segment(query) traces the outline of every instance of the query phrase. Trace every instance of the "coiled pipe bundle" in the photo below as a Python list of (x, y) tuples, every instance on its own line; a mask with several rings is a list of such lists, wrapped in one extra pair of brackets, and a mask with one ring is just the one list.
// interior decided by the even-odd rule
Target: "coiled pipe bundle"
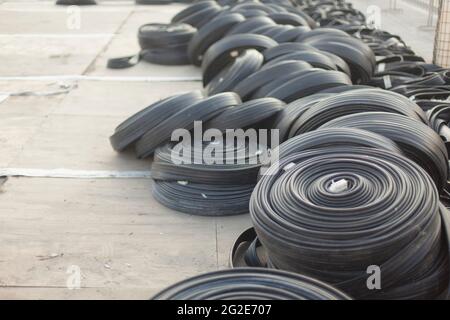
[[(448, 294), (449, 276), (448, 212), (439, 202), (439, 195), (430, 176), (414, 162), (398, 154), (373, 148), (330, 147), (288, 155), (281, 159), (278, 165), (273, 165), (265, 175), (261, 176), (250, 201), (250, 214), (259, 239), (266, 250), (270, 267), (308, 275), (329, 283), (358, 299), (423, 299), (446, 298)], [(381, 290), (369, 290), (367, 286), (367, 268), (374, 265), (379, 266), (381, 273)]]
[(190, 278), (175, 284), (155, 295), (152, 299), (155, 300), (350, 300), (349, 296), (333, 287), (315, 279), (302, 275), (276, 270), (269, 270), (258, 268), (243, 268), (241, 269), (236, 269), (217, 271), (204, 274)]

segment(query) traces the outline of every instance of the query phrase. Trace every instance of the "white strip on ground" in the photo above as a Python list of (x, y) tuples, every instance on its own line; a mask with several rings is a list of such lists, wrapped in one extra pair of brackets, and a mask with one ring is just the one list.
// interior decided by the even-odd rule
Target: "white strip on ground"
[[(89, 13), (93, 12), (98, 13), (123, 12), (131, 12), (129, 11), (138, 12), (148, 12), (146, 13), (152, 12), (152, 8), (145, 6), (138, 7), (134, 7), (134, 1), (133, 3), (115, 7), (110, 6), (92, 7), (87, 7), (79, 6), (80, 12), (83, 13)], [(54, 12), (58, 13), (67, 14), (67, 8), (69, 7), (58, 6), (47, 8), (26, 8), (2, 7), (0, 2), (0, 11), (7, 12)]]
[(111, 37), (117, 35), (114, 33), (95, 33), (87, 34), (77, 33), (56, 33), (52, 34), (52, 33), (41, 34), (35, 33), (37, 34), (29, 33), (20, 33), (16, 34), (0, 34), (0, 39), (3, 38), (15, 38), (13, 39), (20, 38), (61, 38), (65, 39), (70, 38), (100, 38)]
[(137, 82), (178, 82), (199, 81), (203, 80), (201, 76), (172, 77), (156, 77), (134, 76), (127, 77), (101, 76), (73, 75), (50, 75), (48, 76), (0, 76), (0, 81), (61, 81), (65, 80), (78, 81), (82, 80), (95, 81)]
[(104, 171), (86, 170), (56, 169), (38, 169), (16, 168), (0, 168), (0, 177), (24, 177), (47, 178), (62, 178), (85, 179), (96, 179), (119, 178), (129, 179), (134, 178), (151, 178), (151, 171)]
[(0, 94), (0, 104), (8, 99), (9, 95), (10, 94)]

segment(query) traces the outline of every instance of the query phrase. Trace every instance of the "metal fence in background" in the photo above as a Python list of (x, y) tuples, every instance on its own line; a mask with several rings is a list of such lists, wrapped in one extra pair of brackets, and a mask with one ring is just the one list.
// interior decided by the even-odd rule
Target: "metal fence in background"
[(435, 39), (433, 61), (435, 63), (441, 65), (445, 67), (450, 67), (450, 0), (440, 0), (439, 15), (437, 23), (437, 27)]

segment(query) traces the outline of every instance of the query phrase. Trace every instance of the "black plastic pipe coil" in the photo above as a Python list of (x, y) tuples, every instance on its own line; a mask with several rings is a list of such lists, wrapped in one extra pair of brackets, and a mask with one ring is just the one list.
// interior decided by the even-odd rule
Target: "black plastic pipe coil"
[[(272, 267), (308, 275), (329, 283), (359, 299), (380, 298), (387, 299), (446, 298), (449, 284), (448, 212), (439, 203), (438, 193), (431, 179), (425, 171), (412, 161), (398, 154), (372, 148), (329, 147), (290, 155), (281, 159), (278, 166), (272, 166), (267, 174), (261, 177), (252, 195), (250, 203), (250, 214), (259, 239), (266, 250)], [(367, 276), (366, 269), (374, 264), (381, 268), (382, 290), (368, 290), (366, 283)], [(346, 189), (338, 191), (332, 190), (332, 185), (339, 181), (346, 181)]]
[(344, 293), (322, 282), (306, 276), (277, 270), (268, 270), (257, 268), (243, 268), (211, 272), (190, 278), (175, 284), (155, 295), (152, 299), (155, 300), (350, 300), (350, 297)]
[[(170, 140), (171, 135), (174, 130), (182, 128), (190, 130), (194, 127), (194, 121), (206, 121), (216, 116), (228, 108), (238, 105), (241, 103), (240, 97), (233, 93), (228, 92), (215, 95), (193, 104), (186, 106), (178, 112), (170, 114), (168, 118), (163, 121), (159, 118), (158, 124), (148, 130), (136, 143), (136, 153), (139, 158), (144, 158), (150, 156), (159, 145)], [(169, 112), (166, 109), (166, 114)]]
[[(199, 146), (191, 146), (191, 154), (185, 158), (173, 151), (174, 142), (161, 147), (156, 150), (152, 167), (152, 178), (156, 180), (188, 181), (189, 182), (211, 184), (224, 185), (255, 184), (260, 166), (261, 166), (259, 156), (265, 152), (266, 146), (258, 145), (255, 151), (250, 150), (248, 144), (242, 145), (228, 145), (220, 142), (204, 143)], [(214, 156), (205, 151), (209, 146), (211, 149), (211, 154), (214, 150)], [(186, 160), (187, 164), (181, 161)], [(199, 161), (195, 162), (196, 157)]]
[(398, 114), (382, 112), (366, 112), (339, 117), (334, 119), (323, 125), (322, 128), (339, 127), (359, 128), (377, 133), (394, 141), (403, 151), (404, 155), (413, 160), (425, 169), (434, 181), (438, 189), (441, 190), (446, 186), (448, 177), (448, 154), (444, 143), (440, 136), (430, 127), (416, 120)]
[(194, 143), (189, 148), (191, 154), (181, 154), (177, 148), (178, 144), (171, 143), (157, 149), (152, 167), (152, 178), (155, 182), (153, 192), (156, 200), (168, 207), (178, 211), (196, 215), (217, 216), (224, 216), (248, 213), (248, 203), (252, 192), (257, 180), (258, 173), (262, 163), (261, 158), (267, 151), (265, 145), (259, 145), (254, 149), (245, 141), (231, 143), (227, 144), (221, 140), (208, 143), (203, 143), (198, 146)]

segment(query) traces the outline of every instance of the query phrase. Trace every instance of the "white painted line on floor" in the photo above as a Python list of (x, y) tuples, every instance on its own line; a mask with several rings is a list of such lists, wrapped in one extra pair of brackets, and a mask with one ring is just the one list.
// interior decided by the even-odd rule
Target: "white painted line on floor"
[(172, 77), (156, 77), (134, 76), (127, 77), (121, 76), (122, 77), (106, 76), (97, 76), (75, 75), (51, 75), (49, 76), (0, 76), (0, 81), (62, 81), (66, 80), (75, 81), (100, 81), (123, 82), (180, 82), (199, 81), (203, 80), (201, 76)]
[(107, 171), (85, 170), (59, 169), (38, 169), (16, 168), (0, 168), (0, 177), (23, 177), (46, 178), (62, 178), (85, 179), (96, 179), (119, 178), (151, 178), (151, 171)]
[(97, 38), (112, 37), (116, 35), (115, 33), (103, 33), (81, 34), (70, 33), (48, 34), (32, 34), (21, 33), (17, 34), (0, 34), (0, 39), (3, 38), (64, 38), (62, 39), (71, 38)]
[(9, 94), (0, 94), (0, 104), (7, 100), (9, 98)]
[[(7, 0), (0, 3), (0, 4), (7, 5), (37, 5), (35, 4), (52, 6), (60, 8), (65, 8), (69, 7), (63, 5), (59, 6), (55, 5), (55, 1), (51, 0), (45, 1), (46, 0), (30, 1), (19, 1), (21, 2), (13, 1), (9, 1)], [(131, 0), (124, 0), (112, 1), (104, 0), (106, 1), (101, 0), (97, 0), (97, 6), (101, 5), (136, 5), (135, 1)], [(79, 6), (82, 7), (91, 8), (95, 8), (96, 6), (91, 6), (87, 5), (89, 6)]]
[[(79, 7), (82, 14), (85, 13), (96, 12), (94, 13), (126, 12), (131, 12), (129, 11), (138, 12), (152, 12), (150, 8), (144, 7), (136, 8), (130, 5), (131, 6), (115, 7), (92, 7), (90, 8), (81, 6)], [(2, 7), (0, 3), (0, 11), (5, 12), (25, 12), (29, 13), (40, 12), (52, 12), (56, 13), (67, 14), (67, 7), (42, 8), (12, 8)]]
[[(156, 5), (139, 5), (134, 2), (136, 1), (98, 1), (97, 5), (93, 6), (78, 6), (82, 12), (124, 12), (128, 11), (141, 12), (153, 12)], [(0, 11), (21, 12), (63, 12), (65, 13), (70, 6), (59, 6), (55, 5), (55, 1), (41, 1), (37, 2), (43, 7), (34, 7), (30, 8), (26, 6), (32, 6), (38, 4), (35, 2), (22, 2), (18, 3), (9, 1), (0, 2)], [(168, 5), (161, 4), (160, 6), (168, 7)], [(181, 5), (182, 3), (176, 5)]]

